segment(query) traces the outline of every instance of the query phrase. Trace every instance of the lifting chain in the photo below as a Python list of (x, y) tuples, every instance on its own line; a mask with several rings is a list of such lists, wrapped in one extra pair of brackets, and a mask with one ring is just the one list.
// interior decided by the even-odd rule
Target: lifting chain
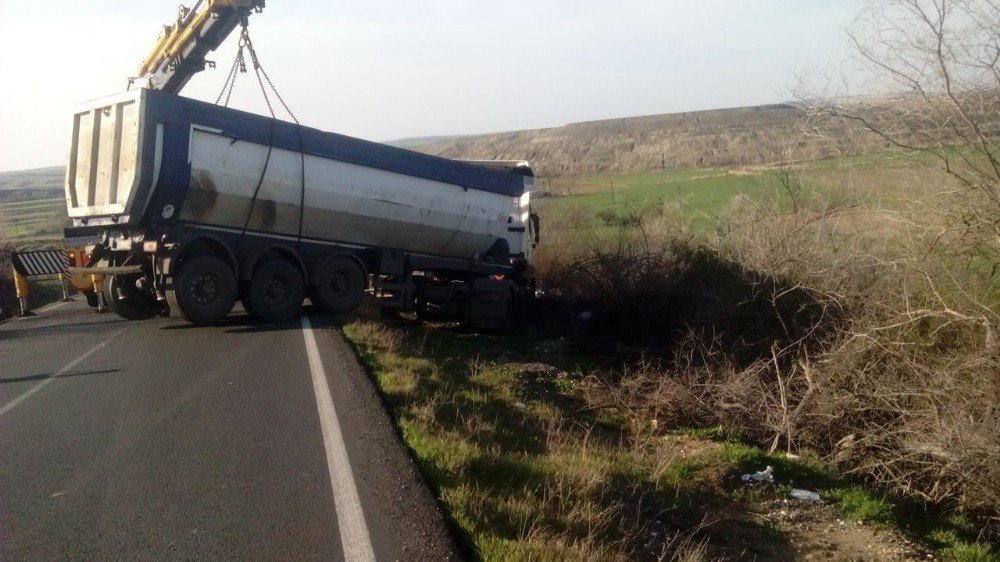
[(280, 94), (261, 64), (249, 34), (247, 22), (245, 18), (241, 25), (242, 29), (240, 37), (239, 46), (235, 59), (224, 84), (215, 102), (217, 106), (225, 95), (224, 107), (228, 107), (229, 103), (238, 74), (247, 73), (247, 62), (244, 54), (245, 50), (249, 54), (257, 80), (271, 117), (277, 118), (267, 89), (270, 90), (294, 122), (300, 125), (299, 121)]

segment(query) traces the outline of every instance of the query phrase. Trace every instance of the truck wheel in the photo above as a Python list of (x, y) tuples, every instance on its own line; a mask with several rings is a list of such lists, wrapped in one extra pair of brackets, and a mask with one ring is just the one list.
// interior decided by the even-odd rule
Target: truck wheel
[(246, 292), (246, 297), (250, 312), (256, 318), (269, 323), (281, 322), (295, 317), (301, 309), (305, 291), (302, 275), (296, 267), (284, 260), (272, 260), (260, 265), (254, 273)]
[(237, 282), (233, 272), (226, 262), (216, 256), (202, 255), (189, 259), (182, 264), (179, 271), (174, 277), (172, 295), (168, 294), (172, 312), (176, 311), (185, 319), (196, 324), (219, 322), (225, 318), (234, 306), (237, 294)]
[[(119, 316), (128, 320), (144, 320), (152, 318), (158, 314), (162, 308), (162, 304), (158, 302), (154, 295), (139, 290), (135, 286), (136, 276), (106, 275), (103, 282), (103, 289), (105, 300), (110, 310)], [(95, 305), (97, 301), (95, 292), (94, 297)]]
[(334, 257), (324, 263), (318, 275), (317, 284), (312, 293), (314, 303), (323, 311), (333, 313), (342, 313), (350, 311), (357, 307), (363, 297), (366, 286), (365, 273), (355, 260), (345, 257)]

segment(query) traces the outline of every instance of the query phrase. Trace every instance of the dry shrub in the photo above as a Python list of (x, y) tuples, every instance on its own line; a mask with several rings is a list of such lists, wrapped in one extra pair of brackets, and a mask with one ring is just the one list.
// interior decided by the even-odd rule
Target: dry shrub
[(786, 183), (755, 201), (741, 196), (710, 238), (695, 244), (690, 236), (674, 237), (647, 223), (587, 241), (562, 268), (560, 291), (594, 313), (589, 333), (636, 347), (640, 355), (657, 361), (634, 361), (621, 373), (596, 375), (591, 381), (590, 404), (629, 412), (635, 436), (656, 424), (716, 424), (773, 449), (817, 451), (844, 470), (866, 478), (890, 492), (974, 514), (994, 533), (1000, 512), (1000, 347), (995, 265), (976, 256), (996, 254), (991, 241), (955, 227), (949, 210), (963, 205), (942, 194), (927, 204), (934, 212), (915, 206), (906, 211), (868, 210), (851, 190), (790, 191)]
[(714, 399), (710, 396), (711, 388), (709, 375), (714, 372), (696, 368), (688, 369), (675, 369), (670, 376), (664, 376), (664, 371), (658, 362), (641, 361), (621, 373), (608, 374), (594, 373), (588, 376), (581, 387), (586, 404), (596, 410), (607, 410), (623, 412), (631, 436), (641, 444), (645, 435), (657, 432), (658, 428), (685, 425), (707, 425), (715, 421), (716, 417), (709, 413)]
[[(893, 492), (995, 518), (1000, 504), (1000, 420), (995, 400), (1000, 387), (1000, 357), (997, 339), (1000, 317), (989, 295), (994, 279), (982, 263), (968, 262), (966, 232), (950, 228), (939, 210), (948, 208), (947, 197), (934, 201), (939, 213), (899, 212), (895, 218), (907, 226), (904, 236), (855, 228), (869, 212), (854, 206), (820, 204), (789, 214), (766, 204), (734, 221), (739, 226), (716, 242), (721, 251), (751, 268), (789, 281), (847, 313), (836, 331), (806, 334), (791, 346), (773, 348), (772, 362), (762, 361), (737, 372), (718, 386), (720, 420), (764, 441), (770, 433), (772, 450), (781, 442), (790, 450), (804, 446), (825, 453), (845, 470), (865, 476)], [(981, 238), (971, 250), (984, 251)], [(818, 335), (821, 346), (809, 345)]]
[(396, 354), (399, 353), (403, 346), (405, 338), (405, 333), (399, 329), (383, 323), (368, 320), (355, 323), (353, 329), (357, 334), (357, 339), (364, 341), (366, 345), (378, 351)]
[(919, 342), (944, 324), (935, 321), (922, 327), (894, 328), (888, 333), (868, 333), (849, 336), (826, 356), (830, 367), (823, 369), (822, 391), (811, 408), (817, 432), (828, 439), (839, 438), (836, 443), (822, 443), (836, 461), (849, 470), (868, 476), (894, 490), (932, 502), (952, 502), (972, 510), (995, 513), (1000, 503), (1000, 412), (995, 401), (1000, 392), (1000, 360), (995, 347), (960, 345), (938, 348), (934, 342)]
[(774, 341), (785, 347), (807, 339), (811, 334), (831, 332), (843, 314), (838, 302), (778, 276), (750, 268), (699, 240), (665, 207), (636, 227), (621, 226), (579, 231), (578, 238), (547, 243), (544, 260), (538, 265), (545, 286), (558, 295), (574, 309), (592, 314), (586, 332), (612, 343), (615, 348), (648, 357), (667, 356), (690, 332), (731, 350), (730, 359), (744, 365), (770, 355)]

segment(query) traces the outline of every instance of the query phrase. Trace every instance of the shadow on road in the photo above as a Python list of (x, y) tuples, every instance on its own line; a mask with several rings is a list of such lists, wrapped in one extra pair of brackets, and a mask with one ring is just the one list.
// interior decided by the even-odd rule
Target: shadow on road
[[(266, 324), (256, 320), (246, 314), (239, 314), (228, 317), (222, 321), (217, 323), (206, 325), (193, 324), (180, 320), (181, 323), (162, 326), (158, 329), (171, 331), (178, 330), (190, 330), (208, 328), (219, 329), (228, 334), (244, 334), (276, 332), (290, 330), (301, 330), (301, 325), (299, 317), (284, 322), (272, 324)], [(303, 308), (303, 313), (309, 315), (315, 327), (322, 327), (327, 324), (326, 320), (330, 315), (319, 312), (307, 306)]]
[(42, 336), (67, 333), (68, 332), (80, 332), (82, 328), (95, 327), (106, 327), (109, 331), (127, 321), (115, 317), (114, 319), (72, 323), (70, 324), (58, 324), (37, 326), (28, 324), (11, 325), (5, 329), (0, 331), (0, 340), (9, 339), (16, 339), (28, 336)]
[(257, 324), (247, 315), (237, 315), (228, 317), (222, 321), (210, 324), (195, 324), (189, 323), (184, 320), (172, 320), (174, 323), (160, 327), (159, 329), (168, 331), (201, 329), (208, 328), (221, 328), (245, 326), (254, 326)]
[(99, 370), (76, 372), (67, 373), (59, 375), (52, 373), (41, 374), (21, 377), (8, 378), (0, 379), (0, 384), (16, 383), (25, 382), (38, 381), (50, 378), (66, 378), (73, 377), (117, 373), (121, 371), (118, 369), (108, 369), (104, 370)]

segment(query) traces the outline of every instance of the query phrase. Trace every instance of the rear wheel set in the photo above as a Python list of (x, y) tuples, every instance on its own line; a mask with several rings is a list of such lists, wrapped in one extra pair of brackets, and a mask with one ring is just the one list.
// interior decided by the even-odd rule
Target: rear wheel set
[[(108, 275), (104, 278), (102, 289), (104, 299), (111, 311), (123, 318), (130, 320), (144, 320), (152, 318), (163, 310), (163, 304), (157, 300), (154, 294), (140, 289), (136, 284), (139, 280), (139, 275)], [(98, 294), (92, 292), (87, 294), (88, 304), (97, 305)]]
[[(252, 318), (269, 323), (276, 323), (289, 320), (299, 315), (306, 293), (306, 281), (300, 269), (285, 259), (270, 259), (257, 265), (249, 281), (241, 286), (229, 264), (221, 258), (210, 255), (201, 255), (183, 260), (173, 277), (172, 288), (165, 293), (171, 314), (197, 324), (215, 323), (224, 319), (232, 309), (237, 298)], [(326, 260), (317, 274), (315, 287), (310, 287), (309, 296), (316, 306), (325, 312), (340, 313), (352, 310), (361, 302), (367, 284), (364, 270), (356, 261), (348, 257), (338, 256)], [(163, 307), (159, 307), (146, 317), (153, 317)]]
[(261, 263), (255, 270), (250, 281), (241, 292), (240, 300), (250, 317), (269, 323), (283, 322), (299, 315), (305, 294), (305, 284), (299, 269), (287, 261), (276, 259)]
[(319, 271), (316, 279), (317, 283), (311, 290), (310, 296), (313, 303), (323, 311), (331, 313), (341, 313), (348, 312), (357, 307), (364, 295), (367, 283), (365, 272), (355, 260), (342, 256), (338, 256), (329, 259), (324, 263)]
[(173, 289), (167, 291), (167, 298), (172, 314), (176, 313), (190, 322), (198, 324), (219, 322), (227, 316), (235, 304), (238, 290), (236, 278), (230, 266), (221, 258), (210, 255), (202, 255), (185, 260), (180, 266), (173, 279)]

